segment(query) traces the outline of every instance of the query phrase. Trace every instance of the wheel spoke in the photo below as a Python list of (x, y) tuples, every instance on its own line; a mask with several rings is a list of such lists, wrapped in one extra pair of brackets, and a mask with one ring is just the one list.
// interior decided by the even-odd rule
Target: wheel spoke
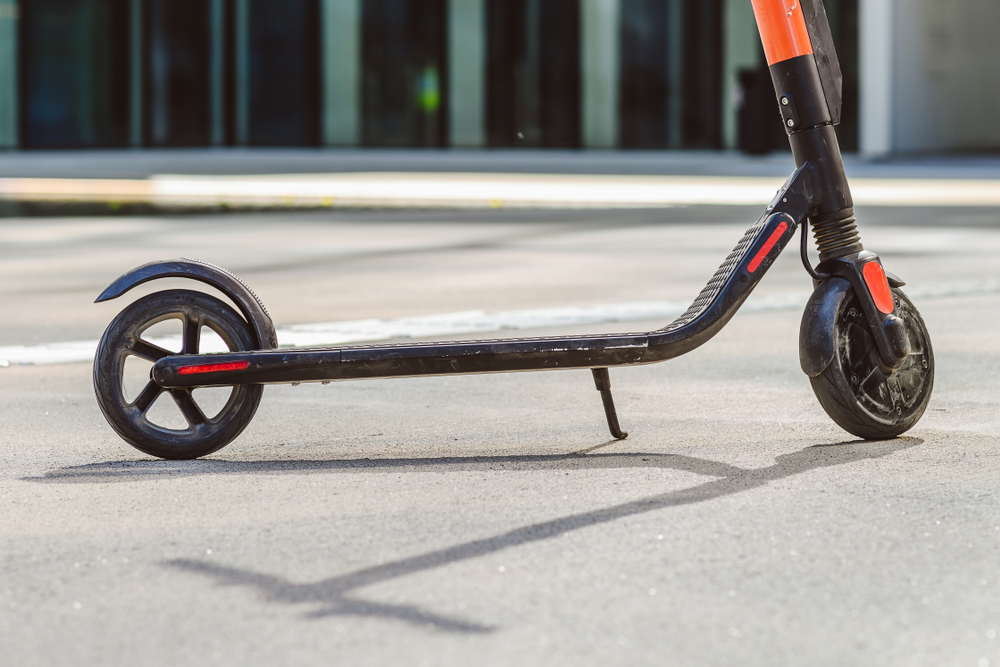
[(189, 424), (193, 426), (207, 423), (208, 419), (194, 400), (191, 390), (183, 389), (171, 389), (170, 392), (183, 415), (187, 420)]
[(136, 399), (131, 405), (138, 409), (141, 414), (145, 414), (156, 399), (162, 393), (163, 388), (150, 380)]
[(200, 337), (201, 323), (199, 318), (188, 313), (185, 317), (184, 322), (183, 343), (182, 354), (197, 354), (200, 346)]
[(134, 338), (126, 348), (130, 352), (135, 355), (142, 358), (155, 363), (157, 361), (165, 357), (173, 355), (174, 353), (158, 346), (150, 343), (140, 338)]
[(895, 385), (899, 393), (902, 405), (905, 410), (909, 410), (913, 407), (914, 399), (917, 395), (917, 392), (910, 390), (909, 395), (898, 377), (894, 379)]
[(877, 355), (873, 341), (868, 340), (864, 352), (854, 358), (858, 360), (851, 364), (851, 369), (854, 373), (858, 374), (864, 364), (870, 363), (870, 356), (874, 351)]
[(858, 384), (863, 387), (874, 375), (878, 371), (881, 369), (876, 365), (871, 368), (866, 375), (862, 378)]
[(902, 371), (913, 370), (915, 371), (922, 370), (921, 363), (924, 358), (924, 354), (921, 352), (911, 352), (903, 363), (902, 367), (896, 371), (897, 373)]

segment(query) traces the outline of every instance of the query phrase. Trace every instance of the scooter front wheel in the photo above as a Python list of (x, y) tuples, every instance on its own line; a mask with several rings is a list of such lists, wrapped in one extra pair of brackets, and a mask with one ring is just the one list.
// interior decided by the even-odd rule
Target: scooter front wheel
[(852, 434), (865, 439), (874, 440), (893, 438), (908, 430), (920, 419), (929, 401), (933, 385), (934, 361), (929, 333), (918, 311), (904, 293), (897, 288), (892, 289), (897, 314), (906, 324), (911, 350), (901, 368), (890, 370), (881, 364), (875, 342), (853, 288), (844, 291), (835, 315), (833, 337), (833, 358), (823, 372), (811, 378), (812, 387), (822, 407), (837, 424)]
[(245, 320), (230, 306), (213, 296), (189, 290), (169, 290), (155, 293), (137, 300), (122, 311), (110, 324), (99, 343), (95, 359), (93, 377), (98, 404), (113, 429), (131, 445), (148, 454), (165, 459), (192, 459), (217, 451), (238, 436), (253, 418), (262, 396), (262, 385), (239, 385), (217, 389), (164, 389), (148, 377), (152, 364), (165, 356), (221, 351), (245, 351), (253, 349), (255, 339)]

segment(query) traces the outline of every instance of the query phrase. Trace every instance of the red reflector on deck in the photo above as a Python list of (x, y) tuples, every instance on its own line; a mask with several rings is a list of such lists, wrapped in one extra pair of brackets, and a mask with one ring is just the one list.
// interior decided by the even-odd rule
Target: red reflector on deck
[(183, 366), (178, 369), (179, 375), (186, 375), (207, 373), (231, 371), (248, 369), (249, 362), (245, 361), (239, 361), (237, 362), (232, 362), (209, 364), (190, 366)]
[(748, 266), (748, 271), (753, 274), (768, 254), (773, 248), (784, 232), (789, 228), (785, 222), (781, 222)]
[(889, 314), (893, 312), (894, 308), (894, 301), (883, 269), (877, 261), (871, 261), (864, 265), (863, 270), (863, 275), (867, 286), (879, 311), (885, 314)]

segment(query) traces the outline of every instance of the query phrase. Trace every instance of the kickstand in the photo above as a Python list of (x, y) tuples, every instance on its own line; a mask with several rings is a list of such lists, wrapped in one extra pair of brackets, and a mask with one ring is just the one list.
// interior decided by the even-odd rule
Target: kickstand
[(614, 438), (621, 440), (627, 438), (628, 433), (621, 430), (615, 408), (613, 398), (611, 392), (611, 386), (608, 369), (606, 368), (591, 368), (597, 390), (600, 391), (608, 424), (610, 431)]

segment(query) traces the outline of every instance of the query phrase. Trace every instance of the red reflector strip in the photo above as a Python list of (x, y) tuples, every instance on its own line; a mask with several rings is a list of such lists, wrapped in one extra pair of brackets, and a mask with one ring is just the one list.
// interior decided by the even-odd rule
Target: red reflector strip
[(789, 228), (785, 222), (781, 222), (762, 247), (748, 266), (748, 271), (753, 274), (768, 254), (773, 248), (783, 234)]
[(894, 308), (894, 301), (883, 269), (877, 261), (871, 261), (864, 265), (862, 272), (867, 286), (879, 311), (885, 314), (889, 314), (893, 312)]
[(230, 371), (243, 370), (248, 368), (250, 362), (244, 361), (232, 362), (179, 367), (178, 372), (181, 375), (186, 375), (208, 373)]

